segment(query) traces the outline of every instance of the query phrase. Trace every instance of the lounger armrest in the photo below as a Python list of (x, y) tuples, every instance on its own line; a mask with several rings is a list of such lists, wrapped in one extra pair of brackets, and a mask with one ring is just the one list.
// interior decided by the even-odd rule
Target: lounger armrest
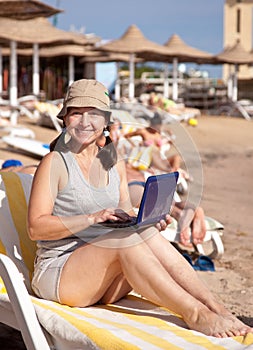
[(0, 275), (2, 278), (6, 289), (18, 323), (27, 349), (32, 350), (50, 350), (50, 348), (37, 318), (34, 307), (32, 303), (31, 298), (24, 284), (22, 275), (21, 275), (16, 266), (10, 258), (4, 254), (0, 254)]

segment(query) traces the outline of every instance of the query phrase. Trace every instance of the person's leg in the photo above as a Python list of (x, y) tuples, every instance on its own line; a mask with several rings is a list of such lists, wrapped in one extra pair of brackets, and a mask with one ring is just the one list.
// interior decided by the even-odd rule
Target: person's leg
[(195, 211), (191, 226), (192, 234), (192, 240), (195, 245), (197, 244), (201, 244), (202, 243), (204, 239), (206, 234), (206, 230), (205, 217), (203, 209), (201, 207), (197, 207)]
[(243, 331), (246, 331), (250, 328), (244, 324), (231, 313), (225, 307), (210, 291), (187, 261), (161, 234), (157, 234), (146, 240), (147, 243), (154, 254), (165, 268), (176, 283), (186, 290), (187, 292), (209, 308), (212, 311), (218, 315), (232, 321), (234, 327)]
[(180, 243), (187, 247), (192, 247), (192, 243), (197, 244), (202, 243), (206, 234), (205, 216), (204, 211), (201, 207), (194, 208), (194, 207), (185, 202), (177, 202), (173, 208), (172, 216), (176, 219), (178, 223), (178, 227), (180, 234)]
[[(151, 238), (149, 244), (141, 238), (140, 234), (132, 234), (128, 235), (120, 232), (118, 237), (113, 234), (109, 235), (109, 239), (79, 248), (72, 254), (66, 263), (63, 270), (60, 283), (60, 302), (75, 306), (87, 306), (102, 300), (110, 290), (110, 301), (117, 300), (125, 294), (131, 287), (137, 292), (156, 304), (166, 307), (176, 313), (181, 315), (190, 328), (207, 334), (221, 337), (245, 334), (250, 329), (242, 324), (236, 326), (234, 319), (227, 319), (218, 315), (188, 292), (187, 289), (191, 291), (192, 287), (185, 285), (193, 282), (189, 277), (185, 283), (182, 277), (178, 277), (184, 288), (173, 278), (181, 273), (185, 276), (191, 273), (188, 266), (176, 251), (161, 249), (161, 252), (154, 253), (164, 242), (161, 235), (153, 227), (141, 234), (149, 237), (157, 234), (157, 238)], [(156, 246), (152, 249), (150, 248), (152, 240)], [(165, 262), (167, 257), (171, 264)], [(128, 284), (122, 278), (122, 273), (125, 278)], [(173, 266), (176, 261), (177, 269)], [(116, 243), (114, 248), (109, 247)], [(205, 299), (200, 291), (201, 298)], [(195, 287), (199, 287), (199, 281)], [(109, 246), (105, 246), (109, 241)]]
[(180, 168), (182, 161), (181, 162), (181, 157), (179, 155), (175, 154), (176, 155), (173, 155), (167, 158), (168, 161), (170, 165), (172, 173), (174, 171), (176, 171)]
[(153, 147), (152, 152), (152, 158), (151, 167), (160, 171), (165, 172), (172, 172), (172, 169), (170, 164), (167, 159), (162, 159), (160, 154), (160, 150), (157, 148)]
[[(200, 280), (196, 272), (190, 265), (187, 261), (172, 245), (172, 244), (159, 233), (145, 240), (147, 244), (166, 270), (177, 283), (189, 293), (204, 304), (208, 306), (211, 310), (217, 312), (221, 311), (216, 309), (220, 304), (214, 299), (214, 295), (210, 292), (206, 285)], [(145, 232), (141, 235), (145, 236)], [(222, 305), (222, 309), (224, 308)]]

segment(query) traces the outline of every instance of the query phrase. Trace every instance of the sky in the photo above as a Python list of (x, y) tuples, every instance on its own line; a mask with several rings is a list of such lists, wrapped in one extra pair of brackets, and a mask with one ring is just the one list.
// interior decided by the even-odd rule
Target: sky
[[(164, 44), (173, 34), (179, 35), (187, 44), (199, 49), (213, 54), (217, 54), (223, 50), (223, 9), (225, 0), (128, 0), (124, 1), (120, 0), (110, 0), (106, 1), (102, 0), (44, 0), (45, 3), (64, 10), (64, 12), (57, 15), (57, 27), (66, 30), (73, 30), (80, 31), (86, 34), (92, 33), (104, 40), (111, 40), (120, 38), (125, 32), (130, 25), (135, 24), (142, 32), (146, 38), (160, 44)], [(221, 77), (221, 66), (212, 66), (201, 66), (201, 69), (207, 70), (210, 76), (214, 78)], [(52, 16), (49, 20), (53, 22)]]

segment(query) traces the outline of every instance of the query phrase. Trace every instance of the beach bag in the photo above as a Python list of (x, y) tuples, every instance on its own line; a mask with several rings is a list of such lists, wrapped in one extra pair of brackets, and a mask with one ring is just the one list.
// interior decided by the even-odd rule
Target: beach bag
[(132, 167), (139, 170), (146, 170), (150, 167), (152, 159), (152, 146), (134, 146), (130, 154), (128, 159), (128, 163), (131, 164)]

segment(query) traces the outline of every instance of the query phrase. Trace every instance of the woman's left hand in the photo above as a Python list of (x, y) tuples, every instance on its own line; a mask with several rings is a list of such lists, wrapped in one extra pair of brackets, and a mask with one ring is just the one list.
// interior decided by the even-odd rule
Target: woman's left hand
[(170, 215), (168, 214), (167, 214), (164, 220), (160, 220), (160, 222), (156, 224), (156, 228), (160, 231), (164, 231), (167, 227), (172, 221), (172, 219)]

